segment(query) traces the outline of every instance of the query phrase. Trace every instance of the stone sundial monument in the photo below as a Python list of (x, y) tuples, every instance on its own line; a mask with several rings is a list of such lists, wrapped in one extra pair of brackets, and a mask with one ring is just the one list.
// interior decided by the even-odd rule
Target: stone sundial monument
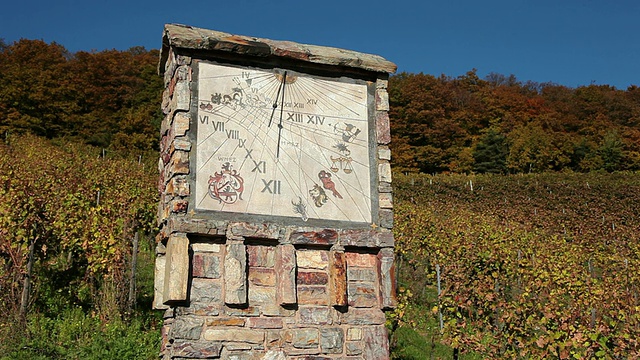
[(387, 82), (396, 65), (378, 56), (339, 49), (234, 35), (181, 25), (165, 25), (159, 70), (164, 75), (163, 114), (159, 188), (161, 195), (158, 215), (160, 228), (156, 265), (154, 308), (165, 310), (161, 354), (163, 359), (389, 359), (389, 350), (384, 311), (395, 307), (394, 244), (391, 184)]

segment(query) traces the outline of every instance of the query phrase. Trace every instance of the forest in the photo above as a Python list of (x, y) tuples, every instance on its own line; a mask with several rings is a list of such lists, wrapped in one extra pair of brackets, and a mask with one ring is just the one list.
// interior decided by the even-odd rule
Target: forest
[[(632, 353), (639, 354), (637, 325), (640, 321), (637, 236), (640, 157), (640, 89), (634, 85), (626, 89), (594, 84), (573, 88), (557, 84), (522, 81), (511, 75), (491, 74), (481, 79), (475, 69), (457, 77), (402, 73), (390, 76), (389, 89), (394, 178), (395, 223), (401, 306), (389, 316), (395, 359), (419, 359), (436, 348), (445, 347), (440, 358), (451, 358), (450, 350), (472, 358), (613, 358)], [(68, 52), (61, 44), (25, 39), (9, 44), (0, 39), (0, 309), (0, 359), (90, 359), (157, 358), (162, 313), (151, 311), (157, 203), (157, 159), (163, 81), (157, 73), (158, 50), (140, 49)], [(443, 287), (438, 293), (436, 276)]]

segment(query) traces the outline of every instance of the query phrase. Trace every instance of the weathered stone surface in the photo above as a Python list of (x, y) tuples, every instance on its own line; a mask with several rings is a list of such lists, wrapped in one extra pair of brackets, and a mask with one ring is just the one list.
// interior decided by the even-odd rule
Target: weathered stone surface
[(378, 158), (381, 160), (386, 160), (390, 161), (391, 159), (391, 151), (388, 146), (379, 146), (378, 149)]
[(393, 226), (393, 211), (390, 209), (380, 209), (379, 214), (379, 220), (380, 226), (384, 228), (391, 229)]
[(330, 299), (330, 305), (339, 307), (347, 305), (348, 301), (346, 284), (347, 280), (347, 266), (345, 253), (340, 251), (332, 251), (329, 253), (330, 265), (329, 269), (330, 277), (329, 287)]
[(320, 328), (320, 342), (321, 352), (324, 354), (340, 354), (343, 352), (344, 340), (344, 333), (343, 329), (339, 328)]
[(204, 303), (196, 302), (190, 302), (188, 307), (176, 307), (175, 312), (176, 317), (181, 316), (189, 315), (206, 316), (218, 316), (220, 313), (220, 305), (218, 302), (214, 303), (208, 302)]
[(392, 209), (393, 207), (393, 203), (392, 194), (390, 193), (379, 193), (379, 204), (380, 208), (385, 209)]
[(386, 89), (377, 88), (375, 93), (376, 97), (376, 110), (385, 112), (389, 111), (389, 98)]
[(233, 317), (235, 318), (210, 318), (206, 320), (206, 324), (208, 327), (225, 326), (236, 326), (241, 327), (245, 326), (245, 319), (243, 318), (237, 318)]
[(198, 342), (182, 340), (178, 340), (173, 343), (170, 350), (173, 358), (203, 359), (219, 358), (222, 347), (220, 343)]
[(296, 244), (312, 244), (331, 245), (336, 243), (338, 238), (338, 234), (335, 230), (327, 229), (323, 229), (322, 231), (296, 232), (292, 233), (290, 237), (291, 243)]
[(331, 316), (331, 308), (324, 306), (314, 306), (312, 307), (300, 307), (298, 313), (299, 313), (300, 323), (305, 324), (319, 325), (323, 325), (332, 324), (333, 320)]
[(348, 312), (345, 313), (341, 313), (341, 323), (352, 325), (377, 325), (384, 324), (386, 319), (384, 313), (380, 309), (374, 308), (350, 308)]
[(196, 219), (177, 217), (171, 217), (167, 223), (167, 231), (170, 233), (177, 232), (193, 234), (214, 235), (222, 235), (226, 232), (227, 222), (223, 221), (200, 219)]
[(345, 256), (348, 267), (373, 268), (375, 268), (377, 264), (377, 259), (376, 255), (368, 253), (346, 252)]
[(352, 266), (348, 268), (347, 273), (347, 277), (348, 281), (362, 281), (366, 282), (373, 283), (378, 280), (377, 274), (374, 268), (369, 267), (365, 268)]
[(192, 242), (191, 245), (191, 249), (192, 249), (194, 253), (220, 253), (221, 248), (221, 244), (211, 243), (196, 243)]
[(171, 156), (170, 161), (165, 170), (165, 179), (169, 179), (176, 175), (184, 175), (189, 174), (189, 163), (188, 152), (184, 151), (174, 151)]
[(393, 233), (387, 229), (378, 229), (376, 230), (343, 230), (340, 234), (340, 241), (341, 245), (346, 246), (369, 247), (386, 247), (393, 246), (394, 242)]
[(329, 298), (326, 286), (298, 286), (297, 290), (298, 300), (299, 305), (329, 305)]
[(167, 249), (165, 270), (164, 279), (164, 285), (163, 298), (164, 304), (171, 304), (176, 302), (185, 301), (187, 297), (189, 274), (189, 256), (188, 251), (189, 245), (189, 241), (185, 234), (172, 234), (167, 241)]
[(220, 283), (218, 280), (205, 279), (199, 278), (192, 279), (190, 300), (193, 302), (208, 303), (217, 303), (221, 301), (222, 294)]
[(392, 186), (390, 182), (379, 182), (378, 189), (379, 192), (384, 193), (391, 193), (393, 190)]
[(328, 251), (320, 250), (301, 250), (296, 253), (297, 267), (305, 269), (313, 269), (326, 270), (328, 267)]
[(380, 276), (379, 282), (380, 286), (380, 294), (383, 309), (391, 309), (397, 307), (396, 288), (394, 254), (392, 248), (381, 249), (377, 257), (378, 259), (378, 273)]
[(387, 332), (385, 326), (378, 326), (367, 329), (364, 333), (364, 358), (368, 359), (372, 359), (389, 360), (389, 345)]
[(184, 200), (172, 200), (170, 204), (170, 208), (172, 213), (186, 213), (186, 212), (188, 208), (188, 201)]
[(274, 269), (270, 269), (250, 267), (248, 276), (250, 285), (269, 286), (276, 286), (276, 274)]
[(154, 292), (153, 309), (159, 310), (168, 309), (170, 306), (165, 305), (163, 300), (164, 284), (165, 270), (166, 262), (166, 258), (163, 254), (162, 256), (157, 256), (155, 261), (154, 282)]
[(328, 276), (326, 272), (314, 271), (308, 271), (300, 270), (297, 275), (297, 283), (300, 285), (326, 285), (328, 282)]
[(289, 244), (276, 246), (276, 264), (275, 268), (277, 281), (276, 286), (276, 299), (278, 304), (283, 305), (297, 304), (296, 273), (296, 252), (294, 246)]
[(390, 163), (386, 161), (381, 161), (378, 166), (379, 180), (381, 182), (387, 182), (391, 183), (392, 181), (392, 176)]
[(178, 196), (188, 196), (190, 193), (190, 187), (187, 178), (184, 176), (175, 176), (168, 182), (165, 188), (165, 192), (167, 195)]
[(306, 329), (294, 329), (285, 331), (283, 336), (286, 341), (292, 344), (296, 348), (303, 349), (316, 348), (319, 344), (319, 335), (317, 329), (308, 328)]
[(265, 304), (275, 304), (276, 300), (276, 288), (271, 286), (261, 286), (253, 285), (249, 287), (249, 303), (253, 306), (259, 306)]
[(379, 144), (388, 145), (391, 141), (390, 126), (390, 122), (388, 112), (384, 111), (376, 111), (376, 130), (377, 140)]
[(186, 138), (184, 137), (176, 137), (172, 143), (170, 151), (172, 152), (176, 150), (189, 151), (191, 150), (192, 143)]
[(215, 50), (263, 57), (276, 55), (275, 56), (299, 60), (314, 63), (350, 67), (381, 73), (392, 73), (396, 71), (396, 65), (377, 55), (366, 54), (344, 49), (302, 44), (286, 41), (278, 41), (231, 34), (188, 26), (175, 24), (166, 24), (164, 30), (162, 54), (159, 69), (164, 69), (168, 56), (168, 52), (171, 47), (196, 50)]
[(263, 343), (265, 336), (265, 332), (260, 330), (250, 329), (245, 329), (229, 328), (225, 329), (215, 328), (207, 328), (202, 335), (203, 339), (209, 341), (223, 341), (242, 342), (256, 344)]
[(359, 307), (368, 308), (377, 306), (378, 304), (377, 292), (374, 284), (365, 282), (350, 282), (348, 285), (348, 302), (349, 306), (354, 307)]
[(250, 267), (264, 267), (273, 268), (275, 265), (275, 246), (267, 246), (249, 245), (247, 249)]
[(259, 316), (260, 314), (260, 308), (256, 306), (249, 306), (247, 307), (238, 308), (232, 307), (225, 307), (224, 312), (227, 316), (250, 317)]
[(190, 128), (190, 114), (187, 112), (177, 112), (174, 116), (172, 125), (172, 129), (171, 129), (175, 136), (185, 136), (187, 132)]
[(193, 257), (192, 266), (193, 268), (192, 273), (194, 277), (212, 278), (215, 279), (220, 278), (220, 256), (206, 253), (194, 253)]
[(203, 328), (204, 320), (192, 317), (181, 317), (176, 319), (173, 323), (171, 328), (171, 332), (170, 336), (175, 339), (185, 339), (198, 340), (202, 332)]
[(361, 355), (363, 353), (364, 345), (363, 343), (359, 342), (347, 342), (346, 345), (346, 354), (349, 356), (357, 355)]
[(249, 238), (274, 239), (274, 240), (279, 238), (280, 229), (276, 225), (272, 224), (258, 224), (242, 222), (238, 222), (234, 223), (229, 223), (229, 231), (232, 235)]
[(358, 341), (362, 339), (362, 335), (363, 329), (358, 327), (352, 327), (347, 329), (347, 341)]
[(259, 317), (261, 318), (249, 318), (247, 321), (247, 326), (251, 328), (268, 329), (279, 329), (283, 328), (283, 322), (282, 318), (273, 317), (269, 318)]
[(224, 284), (225, 288), (224, 295), (224, 300), (226, 304), (237, 305), (243, 305), (247, 304), (247, 288), (246, 265), (247, 259), (246, 250), (246, 246), (242, 244), (227, 244), (224, 262)]

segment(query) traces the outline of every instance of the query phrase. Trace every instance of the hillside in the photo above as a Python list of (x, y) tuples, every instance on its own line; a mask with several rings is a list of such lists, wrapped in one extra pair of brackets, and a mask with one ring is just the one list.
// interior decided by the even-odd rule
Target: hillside
[[(472, 351), (486, 358), (597, 358), (634, 357), (639, 355), (640, 296), (640, 233), (640, 176), (636, 173), (599, 173), (583, 174), (558, 174), (449, 176), (397, 175), (395, 185), (396, 236), (401, 295), (406, 304), (399, 315), (399, 324), (407, 324), (423, 332), (438, 334), (438, 314), (442, 313), (444, 329), (443, 341), (466, 352)], [(439, 299), (436, 291), (438, 270), (442, 289)]]

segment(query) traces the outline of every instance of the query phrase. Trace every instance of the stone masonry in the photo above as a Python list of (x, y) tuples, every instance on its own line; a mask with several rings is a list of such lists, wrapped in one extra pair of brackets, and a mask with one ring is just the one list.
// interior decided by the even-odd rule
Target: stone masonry
[[(163, 359), (389, 359), (389, 350), (384, 311), (396, 307), (392, 228), (393, 224), (387, 82), (388, 74), (395, 71), (395, 65), (377, 56), (344, 50), (233, 35), (179, 25), (165, 25), (159, 71), (164, 77), (162, 137), (158, 187), (161, 197), (158, 210), (159, 233), (157, 251), (154, 308), (165, 310), (160, 353)], [(333, 66), (340, 70), (368, 76), (375, 81), (375, 125), (377, 161), (377, 221), (366, 228), (331, 228), (290, 225), (266, 221), (242, 221), (189, 211), (192, 191), (190, 153), (195, 144), (191, 135), (194, 128), (192, 64), (202, 58), (236, 59), (244, 57), (307, 63), (311, 66)]]

